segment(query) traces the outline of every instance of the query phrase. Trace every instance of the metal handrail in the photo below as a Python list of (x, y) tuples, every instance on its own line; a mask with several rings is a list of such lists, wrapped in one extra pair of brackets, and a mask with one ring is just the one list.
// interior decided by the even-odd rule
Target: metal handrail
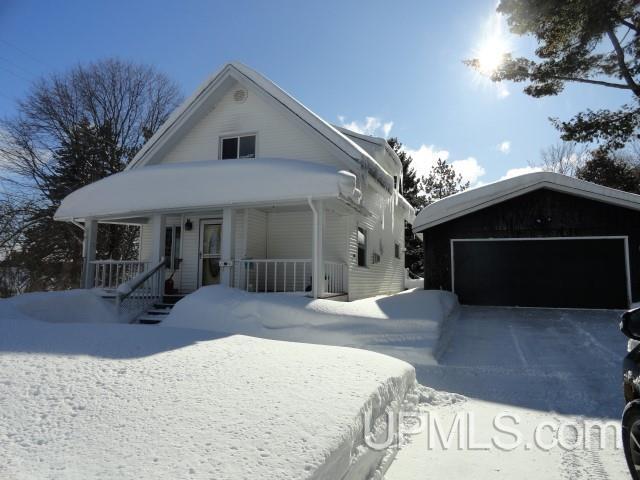
[(163, 269), (166, 265), (165, 257), (162, 257), (161, 261), (148, 271), (142, 272), (130, 280), (118, 286), (116, 293), (118, 299), (123, 300), (129, 296), (143, 284), (148, 279), (155, 274), (158, 270)]
[[(119, 317), (124, 304), (129, 311), (129, 321), (134, 321), (137, 316), (142, 313), (151, 306), (162, 296), (164, 289), (164, 269), (166, 265), (166, 260), (164, 256), (158, 263), (148, 270), (140, 273), (130, 280), (119, 285), (115, 293), (116, 312)], [(140, 295), (132, 297), (131, 295), (140, 290)], [(147, 292), (141, 290), (143, 286), (147, 286)]]

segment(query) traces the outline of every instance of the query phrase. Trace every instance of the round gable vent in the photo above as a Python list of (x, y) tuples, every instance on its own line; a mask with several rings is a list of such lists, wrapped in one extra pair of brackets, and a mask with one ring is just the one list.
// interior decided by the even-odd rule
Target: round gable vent
[(248, 92), (244, 89), (238, 89), (234, 91), (233, 96), (234, 101), (238, 103), (244, 103), (246, 100), (248, 96)]

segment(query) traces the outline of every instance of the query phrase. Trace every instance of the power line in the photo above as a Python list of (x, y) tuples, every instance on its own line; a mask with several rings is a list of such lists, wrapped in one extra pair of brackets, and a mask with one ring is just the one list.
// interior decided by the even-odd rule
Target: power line
[(0, 60), (1, 60), (11, 65), (21, 71), (33, 77), (37, 76), (36, 74), (26, 69), (20, 65), (13, 61), (5, 57), (0, 56)]
[(28, 82), (30, 82), (33, 80), (31, 79), (26, 77), (6, 67), (7, 66), (0, 65), (0, 69), (1, 69), (13, 75), (18, 78), (19, 78)]
[(45, 65), (50, 68), (54, 68), (50, 64), (38, 58), (26, 51), (12, 43), (4, 39), (0, 38), (0, 42), (1, 42), (17, 51), (18, 52), (27, 57), (34, 62), (40, 66)]

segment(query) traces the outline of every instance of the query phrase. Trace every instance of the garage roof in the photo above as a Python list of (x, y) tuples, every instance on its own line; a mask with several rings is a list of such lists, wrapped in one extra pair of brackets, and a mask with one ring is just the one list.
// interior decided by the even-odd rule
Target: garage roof
[(640, 195), (632, 194), (552, 172), (534, 172), (492, 183), (449, 196), (426, 207), (418, 214), (413, 227), (414, 232), (420, 232), (437, 225), (453, 219), (538, 189), (545, 188), (616, 205), (640, 211)]

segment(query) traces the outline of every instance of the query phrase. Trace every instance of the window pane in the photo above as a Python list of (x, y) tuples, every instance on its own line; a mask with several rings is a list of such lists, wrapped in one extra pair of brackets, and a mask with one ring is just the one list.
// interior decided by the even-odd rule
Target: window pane
[(240, 138), (240, 149), (239, 158), (255, 158), (255, 154), (256, 138), (255, 136), (245, 136)]
[(357, 232), (358, 252), (358, 266), (366, 266), (366, 233), (363, 228), (358, 228)]
[(238, 138), (236, 137), (230, 138), (222, 139), (222, 146), (221, 159), (233, 159), (237, 158), (238, 149)]

